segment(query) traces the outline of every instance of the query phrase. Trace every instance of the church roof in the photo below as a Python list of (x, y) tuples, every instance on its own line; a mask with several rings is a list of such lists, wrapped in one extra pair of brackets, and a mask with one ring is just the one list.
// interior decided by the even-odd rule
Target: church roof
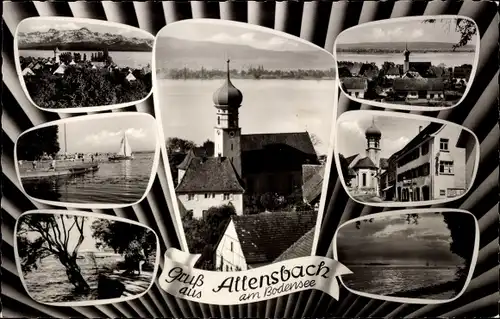
[(380, 137), (381, 136), (381, 132), (379, 128), (375, 125), (374, 121), (373, 120), (371, 126), (366, 129), (365, 134), (366, 137), (371, 136), (376, 136)]
[(218, 90), (214, 92), (213, 97), (213, 101), (216, 107), (221, 109), (234, 108), (239, 108), (242, 102), (243, 98), (241, 91), (236, 88), (232, 83), (230, 79), (229, 60), (227, 62), (227, 76), (226, 80), (222, 86)]
[(309, 231), (315, 227), (317, 217), (317, 213), (313, 211), (307, 211), (303, 212), (279, 212), (263, 213), (252, 215), (231, 216), (231, 218), (234, 224), (242, 250), (246, 260), (247, 264), (272, 262)]
[(294, 148), (303, 152), (304, 153), (317, 155), (308, 132), (295, 132), (293, 133), (271, 133), (249, 134), (242, 135), (240, 140), (242, 152), (263, 150), (271, 145), (284, 144)]
[(377, 167), (369, 157), (365, 157), (361, 159), (353, 166), (354, 169), (367, 168), (371, 168), (376, 169)]
[(325, 165), (302, 165), (302, 180), (303, 178), (302, 193), (303, 199), (308, 203), (313, 202), (320, 197), (322, 189), (323, 182), (325, 171)]
[(355, 155), (350, 156), (346, 158), (345, 158), (348, 165), (350, 165), (352, 162), (359, 154), (355, 154)]
[(278, 257), (273, 262), (278, 262), (297, 258), (310, 256), (312, 251), (312, 247), (314, 236), (315, 227), (313, 227), (298, 240), (293, 244)]
[(190, 160), (184, 175), (176, 190), (177, 194), (188, 193), (220, 192), (239, 193), (243, 193), (244, 190), (230, 161), (224, 157), (197, 157)]

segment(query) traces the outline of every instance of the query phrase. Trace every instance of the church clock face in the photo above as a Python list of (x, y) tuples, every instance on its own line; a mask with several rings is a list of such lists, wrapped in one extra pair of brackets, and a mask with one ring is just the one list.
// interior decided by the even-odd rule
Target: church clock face
[(229, 134), (230, 137), (234, 137), (235, 136), (235, 132), (234, 131), (230, 131)]

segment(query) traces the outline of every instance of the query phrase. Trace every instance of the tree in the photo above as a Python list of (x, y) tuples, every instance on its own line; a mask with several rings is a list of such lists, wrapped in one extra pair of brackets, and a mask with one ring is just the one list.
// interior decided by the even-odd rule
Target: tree
[[(458, 42), (453, 45), (453, 51), (460, 47), (466, 46), (471, 40), (473, 36), (477, 34), (477, 30), (474, 22), (470, 20), (461, 18), (450, 19), (439, 19), (440, 22), (444, 24), (445, 27), (448, 27), (448, 31), (454, 24), (454, 28), (456, 32), (460, 33), (460, 38)], [(422, 22), (425, 23), (435, 23), (439, 20), (435, 19), (427, 19)]]
[(72, 54), (69, 52), (64, 52), (59, 55), (59, 59), (61, 63), (68, 64), (72, 61)]
[[(90, 289), (88, 284), (81, 274), (81, 270), (77, 263), (77, 259), (78, 251), (85, 238), (83, 232), (86, 217), (81, 216), (57, 215), (49, 214), (29, 214), (22, 217), (19, 222), (17, 235), (18, 251), (21, 262), (22, 272), (27, 273), (37, 268), (37, 262), (47, 257), (52, 256), (58, 260), (65, 268), (68, 279), (78, 293), (87, 293)], [(70, 239), (72, 235), (76, 235), (78, 239), (72, 250), (70, 247)], [(36, 234), (36, 238), (33, 239), (32, 233)]]
[(339, 161), (340, 163), (342, 176), (346, 185), (349, 187), (351, 186), (351, 182), (349, 174), (349, 170), (347, 161), (343, 155), (341, 154), (339, 154)]
[(115, 252), (124, 256), (126, 265), (130, 268), (137, 265), (140, 260), (144, 259), (148, 260), (149, 256), (156, 250), (156, 237), (152, 231), (144, 227), (132, 224), (106, 219), (97, 219), (91, 224), (92, 237), (97, 240), (99, 246), (106, 246), (112, 248)]
[(87, 60), (87, 56), (85, 52), (83, 55), (83, 62), (86, 62)]
[(187, 140), (180, 138), (174, 137), (172, 137), (167, 139), (166, 143), (166, 147), (168, 152), (180, 152), (185, 153), (191, 149), (195, 148), (197, 146), (196, 145), (193, 141)]
[(30, 131), (26, 133), (18, 140), (17, 147), (17, 157), (21, 160), (38, 160), (42, 156), (44, 152), (53, 157), (59, 152), (60, 148), (58, 137), (58, 125), (54, 125)]
[(323, 143), (321, 141), (320, 139), (316, 134), (312, 133), (308, 134), (310, 135), (311, 143), (312, 141), (313, 146), (317, 146)]
[(207, 156), (213, 156), (214, 154), (215, 145), (214, 142), (208, 139), (202, 145), (205, 150), (207, 154)]

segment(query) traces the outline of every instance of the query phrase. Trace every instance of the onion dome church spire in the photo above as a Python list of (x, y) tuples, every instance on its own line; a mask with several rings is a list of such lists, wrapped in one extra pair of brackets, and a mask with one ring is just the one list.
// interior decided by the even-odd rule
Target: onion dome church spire
[(230, 61), (228, 58), (227, 63), (227, 77), (225, 82), (218, 90), (214, 92), (213, 96), (213, 100), (215, 107), (220, 109), (239, 108), (241, 105), (243, 98), (241, 91), (236, 88), (232, 83), (230, 79), (230, 69), (229, 65)]
[(377, 167), (379, 167), (380, 153), (381, 150), (380, 147), (381, 132), (375, 124), (375, 121), (373, 117), (371, 126), (367, 128), (365, 132), (365, 136), (367, 141), (367, 147), (366, 151), (367, 155)]

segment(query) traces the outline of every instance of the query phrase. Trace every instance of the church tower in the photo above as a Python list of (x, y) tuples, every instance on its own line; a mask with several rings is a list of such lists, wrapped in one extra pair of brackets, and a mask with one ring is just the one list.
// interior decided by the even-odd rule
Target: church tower
[(403, 70), (403, 74), (410, 70), (410, 62), (409, 57), (411, 52), (408, 49), (407, 44), (406, 42), (406, 47), (404, 52), (403, 53), (405, 58), (404, 61)]
[(372, 121), (372, 125), (365, 131), (365, 135), (367, 142), (366, 156), (370, 158), (377, 168), (380, 168), (380, 150), (381, 152), (380, 146), (381, 132), (375, 125), (374, 118)]
[(227, 60), (227, 77), (225, 82), (218, 90), (214, 92), (213, 99), (214, 105), (216, 109), (216, 124), (214, 128), (214, 157), (226, 157), (232, 162), (235, 169), (239, 176), (241, 176), (241, 149), (240, 145), (241, 135), (241, 129), (239, 126), (239, 111), (243, 98), (242, 94), (232, 83), (230, 79), (230, 60)]

